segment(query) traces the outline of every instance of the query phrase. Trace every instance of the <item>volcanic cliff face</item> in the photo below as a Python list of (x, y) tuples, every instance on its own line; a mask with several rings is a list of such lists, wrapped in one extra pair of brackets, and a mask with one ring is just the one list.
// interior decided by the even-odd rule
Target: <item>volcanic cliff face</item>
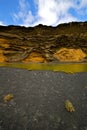
[(27, 27), (29, 28), (18, 26), (12, 26), (14, 25), (6, 26), (0, 26), (0, 62), (39, 62), (44, 63), (53, 62), (57, 62), (61, 61), (70, 62), (74, 61), (75, 62), (79, 62), (87, 61), (87, 22), (71, 22), (73, 23), (63, 24), (58, 25), (60, 26), (54, 27), (39, 25), (35, 27)]

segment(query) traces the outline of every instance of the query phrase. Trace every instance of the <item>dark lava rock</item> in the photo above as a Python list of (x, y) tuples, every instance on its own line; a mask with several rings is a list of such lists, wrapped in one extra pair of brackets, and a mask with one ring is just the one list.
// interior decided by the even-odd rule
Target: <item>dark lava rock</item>
[[(31, 71), (19, 69), (5, 68), (0, 68), (0, 74), (1, 72), (0, 81), (0, 130), (87, 130), (87, 73), (80, 73), (70, 74), (58, 72), (48, 71)], [(65, 102), (67, 99), (71, 101), (74, 105), (75, 111), (70, 113), (65, 108)], [(13, 99), (7, 102), (4, 102), (3, 97), (8, 94), (12, 94), (13, 95)]]

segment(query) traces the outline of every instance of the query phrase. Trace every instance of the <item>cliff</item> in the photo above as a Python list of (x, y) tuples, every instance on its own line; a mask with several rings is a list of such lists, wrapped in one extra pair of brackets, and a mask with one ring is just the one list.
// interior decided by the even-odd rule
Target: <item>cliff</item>
[(42, 63), (55, 62), (63, 61), (64, 62), (83, 62), (83, 61), (87, 62), (87, 22), (71, 22), (73, 23), (61, 24), (56, 27), (47, 26), (39, 25), (34, 27), (30, 27), (14, 26), (13, 25), (7, 26), (0, 26), (0, 62), (38, 62)]

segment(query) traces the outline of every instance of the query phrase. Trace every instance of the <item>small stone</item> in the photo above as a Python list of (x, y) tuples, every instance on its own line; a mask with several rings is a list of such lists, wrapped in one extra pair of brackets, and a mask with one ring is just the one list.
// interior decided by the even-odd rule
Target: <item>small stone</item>
[(9, 94), (5, 95), (3, 99), (5, 101), (3, 102), (8, 102), (13, 99), (14, 95), (13, 97), (13, 94)]
[(65, 107), (68, 112), (74, 112), (75, 110), (75, 109), (72, 103), (70, 102), (72, 101), (66, 100), (65, 103)]

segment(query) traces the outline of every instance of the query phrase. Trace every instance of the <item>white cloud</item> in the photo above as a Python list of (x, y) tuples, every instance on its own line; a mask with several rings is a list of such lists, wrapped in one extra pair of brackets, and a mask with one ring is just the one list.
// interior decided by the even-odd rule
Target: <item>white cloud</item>
[(52, 0), (54, 1), (46, 0), (38, 0), (38, 10), (39, 22), (43, 24), (50, 25), (56, 25), (62, 22), (62, 23), (65, 22), (75, 21), (76, 19), (77, 18), (73, 18), (75, 17), (70, 15), (72, 14), (69, 14), (68, 10), (72, 7), (73, 7), (73, 3), (72, 0), (71, 1), (69, 0)]
[(4, 25), (5, 24), (1, 21), (0, 20), (0, 25)]
[(87, 0), (81, 0), (79, 4), (79, 7), (77, 4), (77, 8), (76, 8), (78, 12), (78, 14), (82, 15), (86, 14), (84, 15), (87, 15)]
[(82, 0), (80, 5), (80, 9), (82, 7), (86, 7), (87, 9), (87, 0)]
[(59, 18), (55, 25), (63, 23), (69, 23), (67, 22), (77, 21), (77, 19), (71, 15), (67, 13), (65, 16), (60, 19)]
[(30, 9), (30, 4), (24, 0), (19, 0), (19, 12), (14, 14), (14, 19), (15, 21), (20, 20), (22, 21), (21, 25), (28, 26), (34, 26), (38, 24), (50, 25), (55, 26), (59, 24), (60, 23), (75, 21), (76, 21), (79, 19), (75, 17), (73, 13), (72, 15), (69, 10), (72, 8), (73, 9), (76, 11), (78, 11), (78, 13), (82, 11), (82, 8), (86, 8), (85, 12), (85, 14), (87, 10), (86, 6), (87, 8), (87, 0), (74, 0), (76, 1), (72, 0), (34, 0), (35, 4), (35, 8), (37, 8), (37, 11), (34, 16), (32, 12)]
[(29, 3), (28, 3), (24, 0), (19, 0), (19, 9), (18, 13), (14, 13), (13, 16), (14, 21), (17, 22), (15, 21), (20, 21), (21, 19), (22, 23), (19, 24), (23, 25), (26, 25), (27, 26), (31, 24), (34, 19), (34, 15), (33, 17), (32, 13), (29, 8)]

